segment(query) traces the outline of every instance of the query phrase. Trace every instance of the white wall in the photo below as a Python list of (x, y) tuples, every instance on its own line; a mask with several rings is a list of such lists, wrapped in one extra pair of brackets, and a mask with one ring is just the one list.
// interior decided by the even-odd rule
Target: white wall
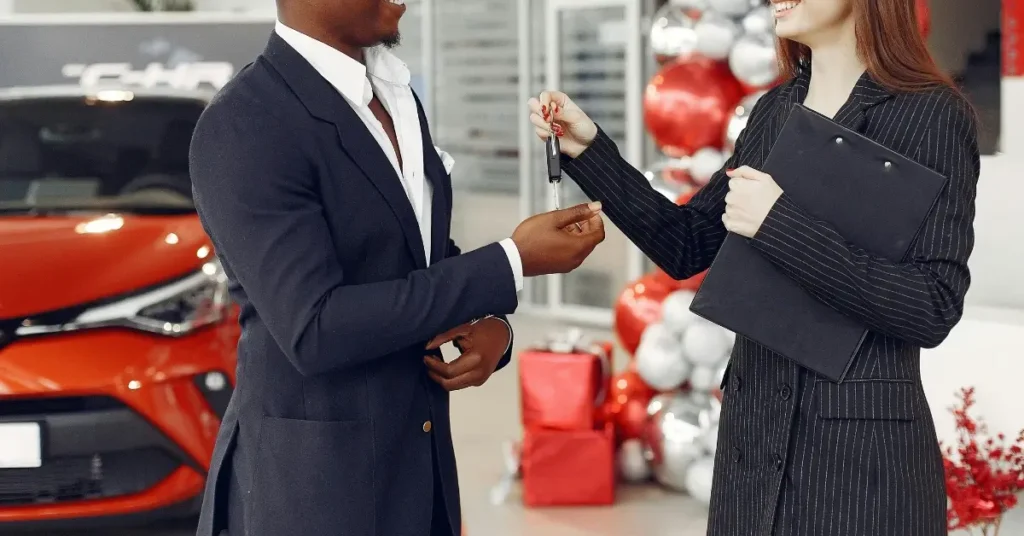
[(976, 390), (977, 405), (975, 414), (984, 418), (992, 435), (1002, 431), (1013, 438), (1024, 426), (1024, 394), (1021, 383), (1024, 378), (1024, 351), (1019, 343), (1024, 339), (1024, 311), (1004, 309), (973, 307), (965, 311), (965, 317), (940, 347), (922, 352), (923, 380), (940, 439), (948, 443), (955, 442), (954, 422), (948, 408), (956, 402), (955, 395), (961, 387), (974, 386)]
[(1020, 219), (1024, 205), (1024, 181), (1021, 176), (1024, 163), (1024, 78), (1004, 78), (1002, 84), (1002, 141), (1003, 153), (982, 158), (982, 169), (978, 187), (977, 214), (975, 223), (976, 245), (971, 261), (973, 281), (967, 301), (973, 305), (1016, 308), (1024, 310), (1024, 246), (1024, 224)]
[(80, 13), (103, 12), (126, 12), (137, 11), (134, 3), (130, 0), (7, 0), (10, 5), (10, 12), (19, 13)]
[[(0, 0), (0, 14), (17, 13), (75, 13), (135, 11), (135, 7), (131, 0)], [(226, 11), (267, 13), (272, 14), (276, 11), (275, 0), (195, 0), (196, 9), (202, 11)]]
[(276, 12), (275, 0), (195, 0), (196, 9), (202, 11), (225, 11), (248, 12), (263, 12), (272, 13)]

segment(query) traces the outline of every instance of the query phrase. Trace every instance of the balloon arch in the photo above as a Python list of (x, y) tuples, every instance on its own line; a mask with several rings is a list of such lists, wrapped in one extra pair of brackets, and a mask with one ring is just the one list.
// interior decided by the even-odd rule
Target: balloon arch
[[(651, 476), (670, 489), (684, 491), (705, 502), (710, 500), (711, 473), (716, 445), (720, 394), (718, 389), (736, 336), (690, 313), (689, 306), (704, 274), (679, 282), (658, 268), (624, 288), (614, 307), (615, 330), (624, 349), (632, 356), (628, 369), (613, 378), (613, 388), (602, 411), (614, 423), (623, 442), (618, 451), (619, 474), (627, 480), (645, 480)], [(773, 14), (762, 0), (671, 0), (656, 13), (649, 37), (660, 66), (644, 93), (644, 121), (664, 157), (645, 172), (655, 189), (682, 206), (720, 169), (730, 155), (755, 103), (766, 91), (781, 81), (776, 49)], [(927, 36), (931, 24), (927, 0), (916, 0), (919, 29)]]

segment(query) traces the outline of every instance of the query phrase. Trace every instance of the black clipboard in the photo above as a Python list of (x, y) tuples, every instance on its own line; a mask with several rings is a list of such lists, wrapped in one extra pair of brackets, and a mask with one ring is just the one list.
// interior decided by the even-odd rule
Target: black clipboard
[[(802, 105), (795, 105), (761, 170), (772, 176), (793, 202), (821, 221), (827, 222), (848, 241), (873, 254), (897, 262), (904, 260), (948, 180), (944, 176)], [(868, 331), (865, 325), (833, 309), (809, 293), (750, 245), (746, 238), (730, 233), (723, 243), (691, 305), (691, 311), (838, 383), (843, 380)]]

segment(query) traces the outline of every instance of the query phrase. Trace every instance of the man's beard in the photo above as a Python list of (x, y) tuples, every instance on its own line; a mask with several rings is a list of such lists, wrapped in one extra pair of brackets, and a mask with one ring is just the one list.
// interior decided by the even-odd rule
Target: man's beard
[(385, 38), (381, 41), (381, 45), (389, 49), (397, 47), (401, 42), (401, 34), (397, 32), (392, 35)]

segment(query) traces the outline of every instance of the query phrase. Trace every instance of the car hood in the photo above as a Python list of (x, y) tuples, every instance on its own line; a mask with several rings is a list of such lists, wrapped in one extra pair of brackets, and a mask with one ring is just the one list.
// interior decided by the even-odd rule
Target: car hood
[(185, 274), (196, 269), (212, 255), (211, 246), (196, 215), (168, 216), (140, 216), (124, 214), (110, 214), (103, 216), (0, 216), (0, 319), (12, 319), (61, 309), (133, 292)]

